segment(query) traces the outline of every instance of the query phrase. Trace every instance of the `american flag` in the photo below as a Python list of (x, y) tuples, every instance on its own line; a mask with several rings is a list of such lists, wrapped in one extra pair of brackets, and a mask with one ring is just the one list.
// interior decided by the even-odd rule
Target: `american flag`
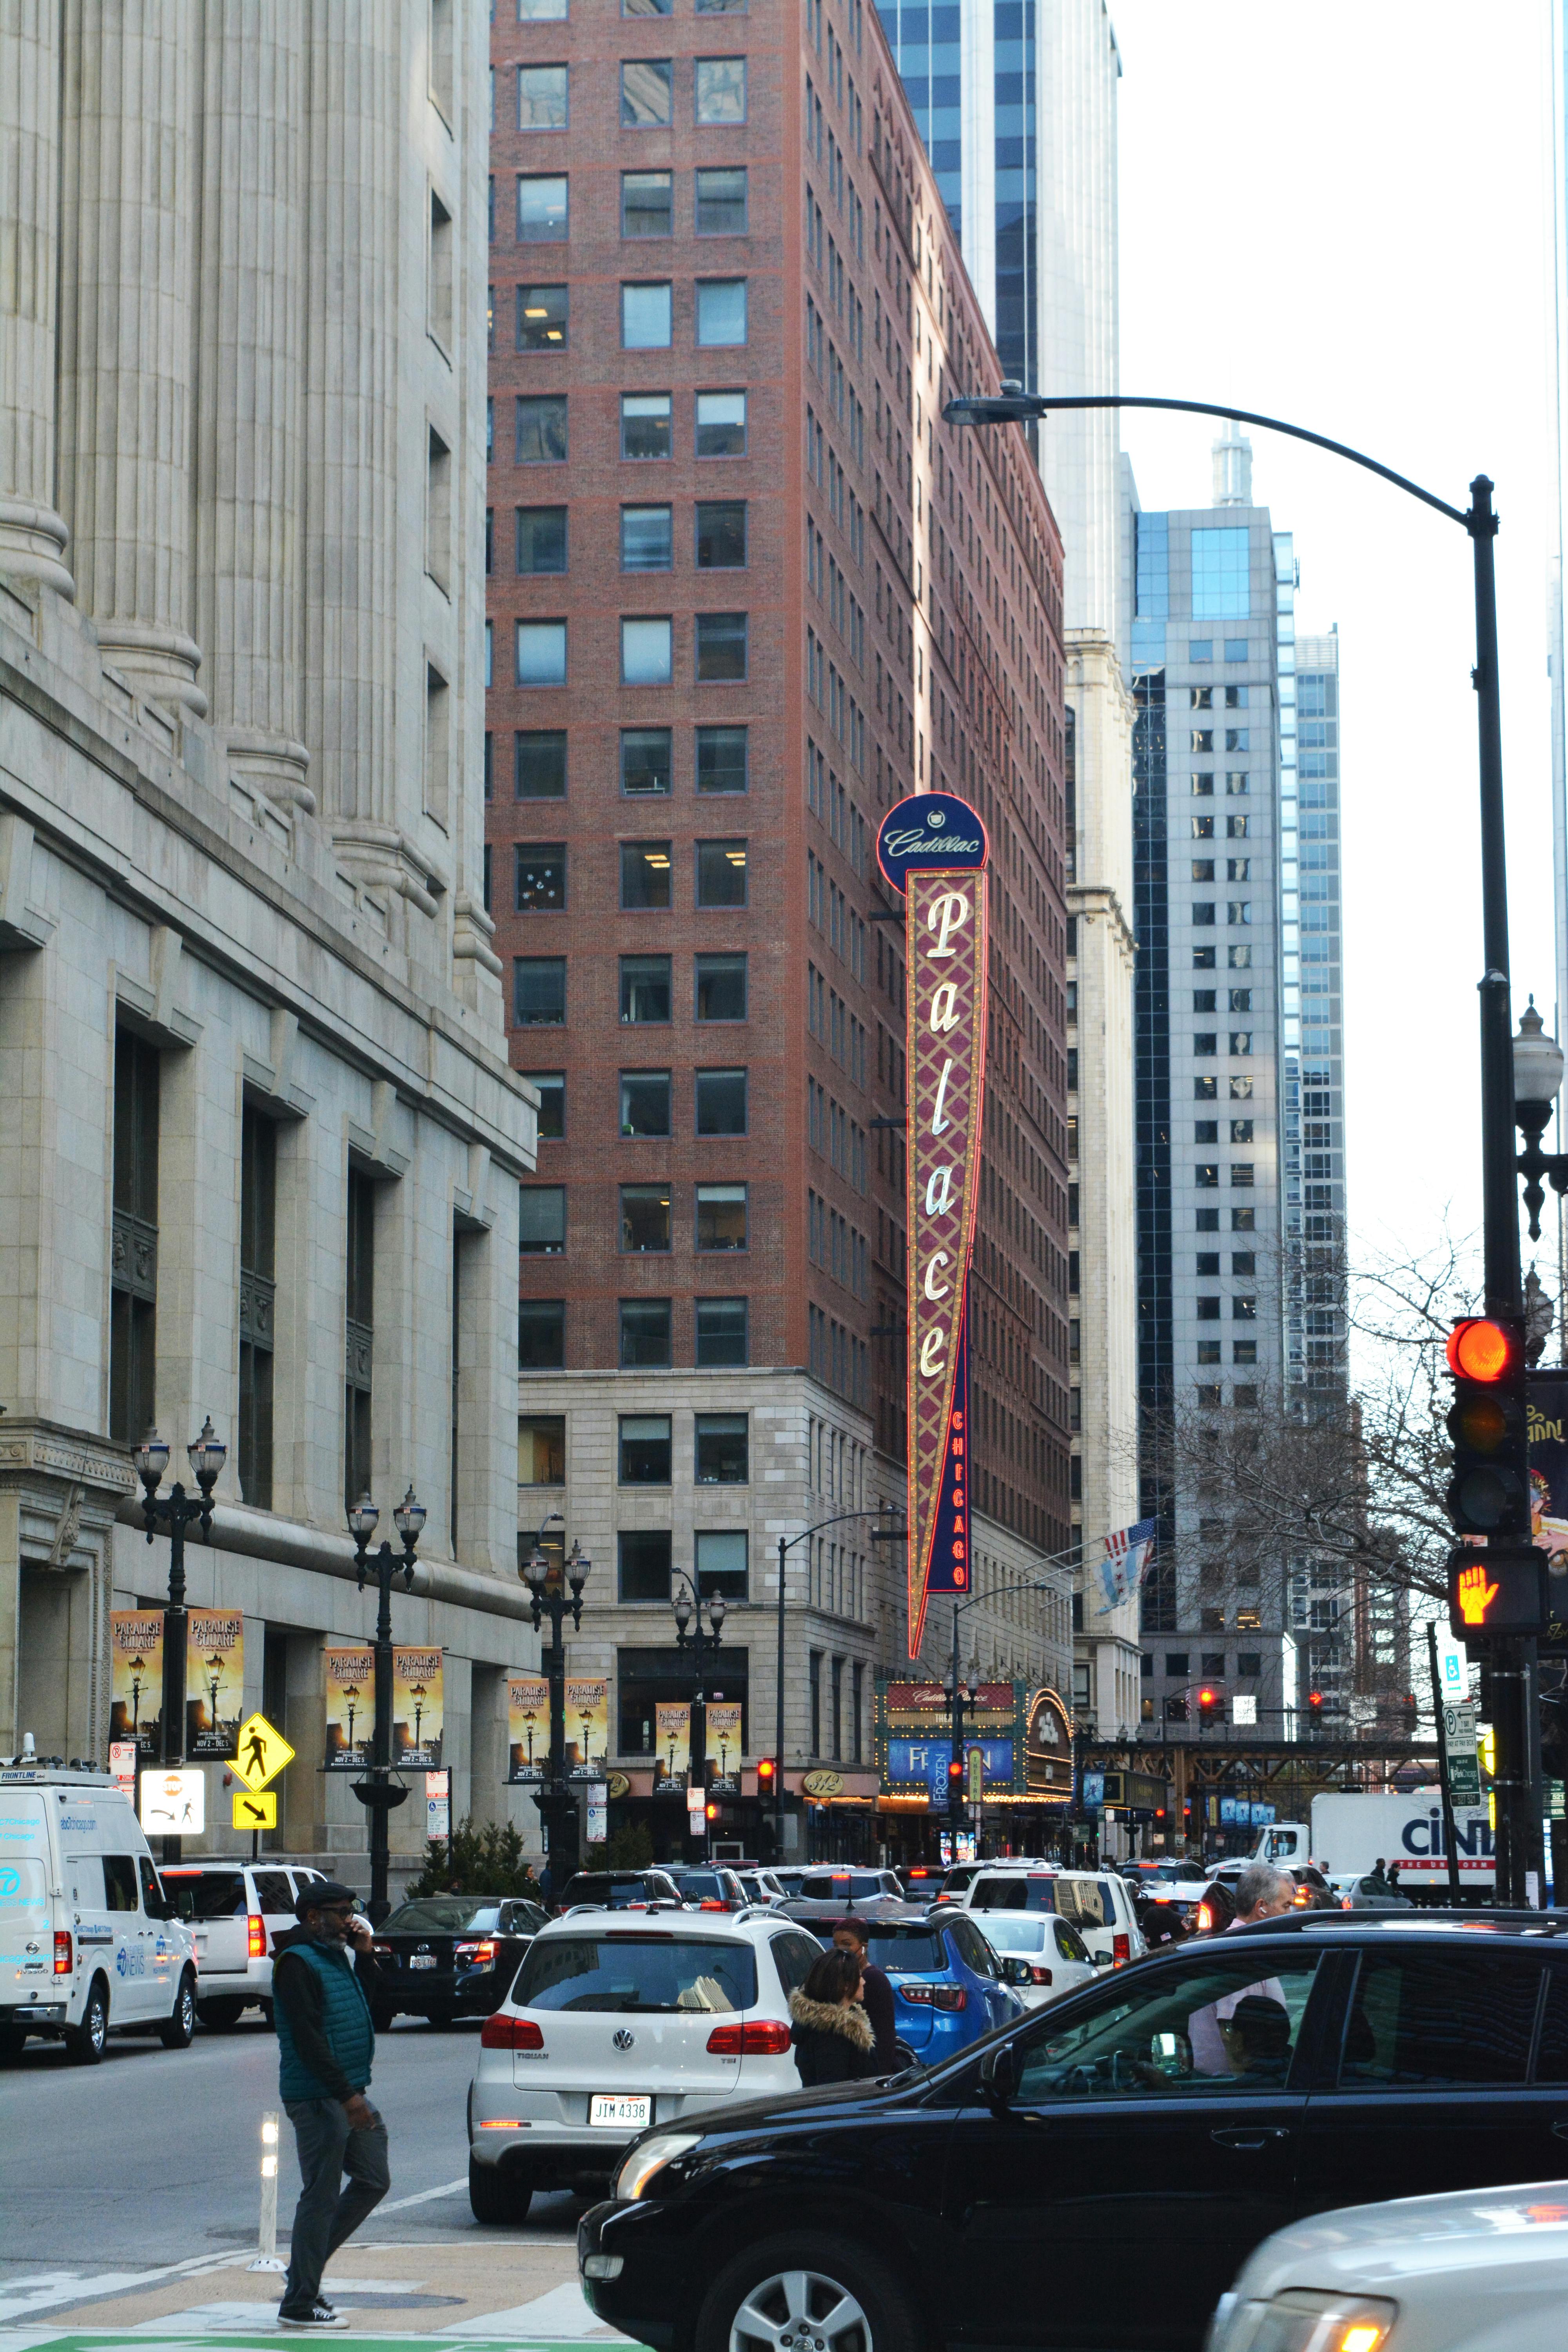
[(1136, 1594), (1153, 1549), (1157, 1522), (1150, 1518), (1106, 1535), (1105, 1552), (1097, 1568), (1104, 1597), (1094, 1613), (1107, 1613)]

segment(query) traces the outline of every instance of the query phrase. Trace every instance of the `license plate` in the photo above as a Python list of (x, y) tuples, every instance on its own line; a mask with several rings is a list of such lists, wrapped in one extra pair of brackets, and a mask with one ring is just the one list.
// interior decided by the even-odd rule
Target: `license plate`
[(595, 2095), (590, 2097), (588, 2122), (591, 2126), (607, 2126), (631, 2130), (646, 2127), (652, 2120), (652, 2095)]
[(426, 1954), (415, 1954), (410, 1957), (407, 1964), (411, 1969), (433, 1969), (439, 1964), (436, 1956)]

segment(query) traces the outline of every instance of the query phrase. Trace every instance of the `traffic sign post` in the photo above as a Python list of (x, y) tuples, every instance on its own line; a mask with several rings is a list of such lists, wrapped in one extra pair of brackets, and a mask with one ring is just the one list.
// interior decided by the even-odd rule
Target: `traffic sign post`
[(251, 1715), (241, 1727), (237, 1738), (237, 1752), (230, 1769), (254, 1794), (261, 1792), (294, 1759), (296, 1751), (265, 1717), (258, 1712)]
[(232, 1796), (232, 1823), (236, 1829), (250, 1831), (255, 1835), (264, 1829), (275, 1829), (278, 1824), (278, 1798), (276, 1792), (256, 1793), (235, 1791)]

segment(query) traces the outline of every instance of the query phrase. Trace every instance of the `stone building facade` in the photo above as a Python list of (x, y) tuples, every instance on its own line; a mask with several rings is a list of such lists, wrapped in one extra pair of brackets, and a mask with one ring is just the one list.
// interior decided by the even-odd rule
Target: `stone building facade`
[[(514, 1568), (517, 1188), (534, 1165), (534, 1099), (507, 1066), (499, 962), (483, 904), (482, 276), (487, 21), (476, 0), (394, 0), (350, 10), (323, 0), (147, 0), (137, 7), (31, 0), (0, 29), (0, 122), (11, 264), (0, 276), (0, 1076), (7, 1105), (0, 1167), (0, 1751), (30, 1730), (41, 1752), (104, 1757), (110, 1609), (160, 1601), (168, 1545), (142, 1538), (129, 1449), (152, 1420), (180, 1454), (207, 1414), (228, 1447), (211, 1545), (187, 1548), (190, 1601), (245, 1614), (245, 1706), (264, 1706), (300, 1752), (283, 1780), (279, 1847), (353, 1861), (365, 1832), (347, 1787), (321, 1775), (323, 1640), (371, 1633), (374, 1610), (354, 1591), (344, 1501), (367, 1483), (384, 1517), (410, 1483), (429, 1510), (413, 1593), (394, 1602), (396, 1638), (442, 1646), (456, 1810), (504, 1812), (504, 1672), (537, 1657)], [(418, 1804), (393, 1819), (405, 1848), (423, 1837)], [(207, 1815), (228, 1818), (216, 1766)]]

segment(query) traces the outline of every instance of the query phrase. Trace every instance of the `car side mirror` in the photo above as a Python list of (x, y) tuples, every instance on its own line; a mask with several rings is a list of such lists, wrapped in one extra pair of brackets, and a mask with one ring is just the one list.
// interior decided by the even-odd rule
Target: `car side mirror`
[(1090, 1954), (1091, 1963), (1096, 1969), (1114, 1966), (1112, 1955), (1097, 1949)]
[(1016, 2053), (1012, 2042), (999, 2043), (987, 2051), (981, 2063), (980, 2080), (983, 2092), (994, 2109), (1000, 2111), (1007, 2105), (1015, 2095), (1017, 2087), (1017, 2072)]
[(1028, 1984), (1032, 1982), (1032, 1970), (1029, 1963), (1025, 1959), (1010, 1956), (1003, 1960), (1003, 1972), (1005, 1980), (1011, 1984)]

